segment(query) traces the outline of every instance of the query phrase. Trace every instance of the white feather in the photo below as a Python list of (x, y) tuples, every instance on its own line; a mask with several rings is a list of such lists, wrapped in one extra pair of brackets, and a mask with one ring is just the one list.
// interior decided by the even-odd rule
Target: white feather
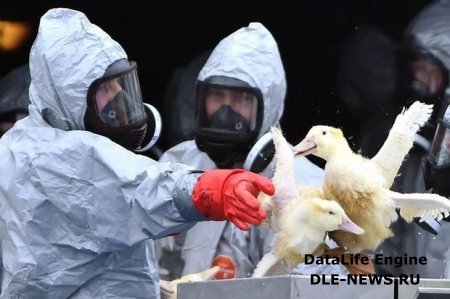
[(275, 155), (276, 165), (274, 174), (272, 181), (275, 187), (275, 193), (272, 197), (262, 196), (262, 203), (263, 208), (271, 209), (267, 211), (270, 216), (270, 220), (269, 224), (274, 232), (278, 232), (280, 229), (280, 218), (283, 211), (290, 201), (299, 198), (295, 184), (294, 167), (294, 154), (290, 145), (283, 136), (281, 131), (275, 127), (271, 127), (271, 132), (275, 148)]
[(402, 112), (397, 117), (391, 131), (396, 131), (401, 132), (409, 135), (412, 139), (416, 132), (424, 125), (431, 115), (433, 109), (433, 105), (426, 104), (416, 101), (408, 109), (404, 108)]

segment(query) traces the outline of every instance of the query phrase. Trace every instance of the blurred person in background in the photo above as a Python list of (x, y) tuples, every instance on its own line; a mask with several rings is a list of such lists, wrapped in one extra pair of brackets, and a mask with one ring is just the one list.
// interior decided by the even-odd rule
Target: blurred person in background
[[(406, 106), (416, 100), (434, 105), (433, 113), (426, 125), (416, 136), (415, 146), (412, 150), (400, 171), (401, 175), (397, 179), (393, 187), (405, 193), (430, 191), (444, 196), (449, 197), (448, 182), (450, 178), (449, 164), (440, 164), (436, 154), (436, 149), (441, 147), (445, 134), (446, 123), (444, 115), (449, 103), (450, 36), (450, 1), (439, 0), (433, 2), (423, 9), (411, 22), (404, 33), (399, 50), (399, 99), (404, 101)], [(449, 277), (449, 265), (447, 261), (450, 248), (450, 224), (446, 221), (442, 221), (438, 224), (432, 219), (426, 220), (437, 235), (425, 233), (416, 225), (409, 224), (399, 221), (394, 228), (395, 236), (380, 247), (382, 254), (403, 256), (404, 254), (427, 257), (427, 265), (406, 265), (401, 269), (390, 267), (383, 269), (390, 273), (419, 274), (423, 277), (438, 278)]]
[(15, 69), (3, 77), (0, 81), (0, 137), (13, 126), (16, 121), (25, 117), (28, 113), (28, 106), (30, 102), (28, 93), (30, 81), (29, 69), (28, 65), (24, 65)]
[[(397, 44), (379, 30), (366, 28), (356, 33), (353, 41), (348, 42), (343, 54), (338, 79), (338, 97), (356, 117), (355, 127), (359, 127), (361, 131), (356, 133), (356, 146), (364, 156), (372, 157), (384, 142), (396, 116), (400, 112), (402, 107), (408, 106), (416, 100), (434, 105), (433, 114), (425, 126), (416, 134), (414, 144), (406, 158), (391, 189), (404, 193), (425, 192), (429, 191), (449, 196), (446, 192), (440, 192), (438, 176), (442, 177), (441, 182), (448, 182), (449, 177), (443, 166), (437, 166), (436, 160), (429, 158), (437, 153), (430, 144), (441, 144), (444, 135), (438, 133), (446, 130), (439, 129), (438, 123), (442, 123), (441, 128), (445, 128), (444, 122), (440, 121), (448, 104), (448, 93), (449, 82), (448, 71), (450, 67), (450, 22), (448, 18), (450, 14), (450, 1), (436, 1), (429, 5), (413, 20), (405, 31), (401, 42)], [(419, 274), (423, 277), (438, 278), (447, 277), (447, 257), (450, 246), (450, 240), (447, 236), (450, 228), (446, 221), (438, 222), (433, 219), (409, 224), (400, 219), (392, 225), (394, 237), (388, 239), (378, 248), (377, 252), (387, 256), (427, 256), (427, 265), (404, 265), (401, 269), (390, 265), (378, 265), (377, 272), (394, 274)], [(440, 141), (433, 142), (434, 135), (439, 135)], [(430, 173), (437, 173), (432, 179)]]

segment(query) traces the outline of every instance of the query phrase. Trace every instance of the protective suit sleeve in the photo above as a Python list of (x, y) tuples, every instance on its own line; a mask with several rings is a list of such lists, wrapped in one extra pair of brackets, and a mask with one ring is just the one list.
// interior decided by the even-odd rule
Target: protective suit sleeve
[[(9, 158), (10, 180), (15, 180), (16, 190), (8, 199), (13, 211), (21, 211), (25, 218), (21, 221), (30, 234), (45, 235), (50, 243), (99, 252), (119, 250), (136, 244), (145, 239), (156, 238), (186, 230), (196, 222), (205, 219), (192, 205), (191, 194), (198, 175), (191, 173), (188, 167), (180, 164), (158, 163), (146, 157), (134, 154), (104, 137), (83, 131), (64, 132), (50, 128), (39, 128), (35, 133), (27, 132), (29, 138), (10, 143), (10, 153), (15, 157)], [(22, 130), (18, 130), (9, 139), (21, 138)]]

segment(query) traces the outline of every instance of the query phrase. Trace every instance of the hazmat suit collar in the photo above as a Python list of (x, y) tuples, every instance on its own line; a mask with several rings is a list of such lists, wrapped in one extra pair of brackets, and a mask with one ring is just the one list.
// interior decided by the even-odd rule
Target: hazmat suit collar
[(241, 28), (221, 41), (216, 47), (198, 76), (198, 80), (203, 81), (208, 78), (214, 76), (222, 76), (234, 78), (241, 80), (247, 83), (252, 87), (259, 89), (263, 95), (264, 111), (262, 126), (258, 137), (260, 137), (269, 130), (270, 126), (274, 125), (278, 123), (282, 115), (286, 90), (286, 83), (285, 74), (277, 44), (270, 32), (261, 23), (250, 23), (248, 27)]
[(87, 106), (86, 97), (88, 88), (93, 81), (103, 75), (107, 67), (115, 61), (127, 57), (123, 48), (99, 27), (91, 23), (83, 13), (69, 9), (62, 8), (50, 9), (41, 19), (37, 35), (30, 53), (30, 73), (32, 78), (29, 91), (31, 103), (41, 114), (45, 111), (47, 123), (49, 117), (57, 122), (49, 124), (57, 128), (59, 124), (67, 124), (61, 129), (75, 129), (84, 130), (84, 116)]

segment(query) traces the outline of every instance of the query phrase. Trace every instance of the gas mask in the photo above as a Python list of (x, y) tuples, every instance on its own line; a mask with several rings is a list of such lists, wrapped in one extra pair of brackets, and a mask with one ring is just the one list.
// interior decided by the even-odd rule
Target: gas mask
[(199, 81), (197, 85), (196, 117), (195, 126), (195, 140), (199, 149), (207, 154), (215, 163), (220, 168), (226, 168), (241, 167), (255, 142), (262, 124), (263, 108), (262, 96), (259, 90), (238, 79), (220, 76), (215, 76), (209, 78), (203, 82)]
[(219, 129), (223, 129), (232, 132), (238, 132), (244, 134), (248, 134), (250, 131), (250, 124), (243, 116), (236, 112), (231, 108), (227, 105), (223, 105), (218, 111), (211, 115), (209, 120), (211, 128)]
[(115, 62), (107, 68), (103, 77), (93, 81), (88, 90), (87, 97), (87, 108), (84, 119), (86, 130), (105, 136), (128, 149), (138, 152), (143, 152), (148, 150), (157, 140), (159, 136), (161, 128), (161, 118), (158, 111), (151, 105), (143, 103), (140, 88), (137, 72), (137, 66), (135, 62), (130, 62), (126, 59), (122, 59)]
[(447, 107), (443, 117), (439, 119), (435, 134), (432, 142), (431, 149), (428, 156), (424, 161), (423, 166), (425, 182), (428, 189), (432, 188), (433, 192), (446, 197), (450, 196), (450, 183), (449, 185), (450, 177), (450, 108), (447, 104)]

